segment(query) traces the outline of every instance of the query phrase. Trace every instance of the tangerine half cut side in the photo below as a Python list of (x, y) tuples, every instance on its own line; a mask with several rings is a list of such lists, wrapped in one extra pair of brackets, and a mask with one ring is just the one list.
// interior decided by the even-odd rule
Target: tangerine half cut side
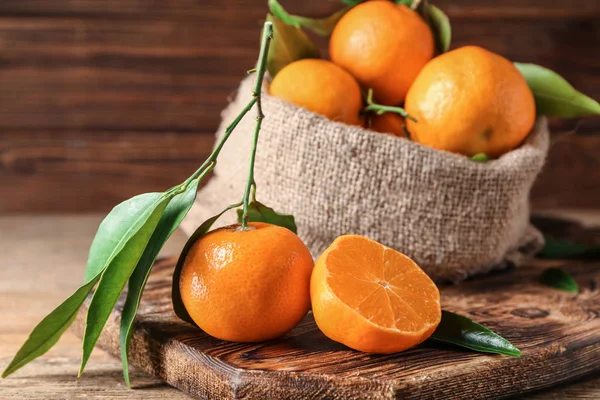
[(398, 352), (414, 346), (429, 338), (441, 320), (440, 294), (435, 284), (423, 270), (413, 261), (403, 254), (365, 237), (356, 235), (345, 235), (336, 239), (317, 261), (311, 277), (311, 297), (314, 319), (320, 330), (331, 339), (359, 351), (388, 354)]

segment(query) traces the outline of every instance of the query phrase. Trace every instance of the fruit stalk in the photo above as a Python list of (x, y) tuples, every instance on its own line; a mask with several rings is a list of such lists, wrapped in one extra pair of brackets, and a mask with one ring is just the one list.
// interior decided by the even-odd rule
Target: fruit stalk
[(406, 112), (404, 108), (401, 107), (389, 106), (378, 104), (373, 101), (373, 92), (370, 88), (367, 95), (366, 103), (367, 101), (367, 106), (363, 110), (366, 112), (370, 111), (374, 112), (378, 115), (388, 112), (396, 113), (400, 115), (405, 118), (409, 119), (417, 123), (417, 120)]
[[(252, 150), (250, 167), (251, 175), (250, 187), (254, 186), (253, 169), (254, 171), (254, 158), (256, 150), (256, 146), (261, 123), (264, 117), (260, 101), (260, 90), (266, 70), (266, 62), (268, 50), (273, 34), (272, 22), (266, 21), (264, 26), (258, 63), (256, 68), (247, 72), (256, 72), (257, 76), (256, 83), (252, 93), (252, 98), (232, 122), (225, 130), (223, 135), (208, 158), (204, 162), (181, 186), (185, 189), (189, 183), (195, 179), (204, 177), (216, 167), (218, 156), (224, 145), (241, 120), (256, 104), (258, 109), (257, 125), (255, 130)], [(243, 198), (248, 200), (248, 187)], [(244, 210), (244, 215), (247, 215), (247, 200)]]
[(248, 217), (248, 206), (252, 189), (255, 191), (254, 169), (257, 144), (261, 126), (264, 115), (262, 111), (261, 92), (263, 80), (266, 69), (266, 65), (269, 46), (273, 35), (273, 29), (271, 21), (267, 21), (264, 26), (257, 68), (257, 76), (252, 94), (253, 100), (249, 103), (256, 103), (257, 110), (256, 125), (254, 131), (248, 176), (243, 200), (242, 223), (241, 230), (247, 229)]

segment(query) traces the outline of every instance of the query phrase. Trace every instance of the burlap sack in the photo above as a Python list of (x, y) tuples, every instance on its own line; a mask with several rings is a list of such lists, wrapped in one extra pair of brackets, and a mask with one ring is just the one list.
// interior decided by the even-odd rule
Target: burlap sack
[[(546, 119), (539, 119), (534, 130), (522, 146), (496, 160), (485, 163), (474, 162), (463, 156), (432, 149), (404, 139), (334, 122), (301, 108), (288, 104), (265, 93), (263, 99), (264, 119), (260, 136), (256, 161), (257, 199), (280, 212), (294, 214), (299, 234), (316, 258), (340, 234), (358, 234), (367, 236), (404, 253), (413, 259), (436, 281), (455, 281), (510, 264), (518, 265), (524, 257), (538, 250), (544, 241), (541, 236), (529, 223), (528, 195), (533, 182), (543, 165), (549, 141)], [(256, 114), (253, 109), (241, 122), (220, 155), (214, 176), (198, 195), (196, 204), (181, 226), (190, 235), (199, 224), (228, 205), (241, 200), (247, 175), (248, 161)], [(253, 80), (250, 76), (242, 82), (236, 98), (223, 112), (218, 137), (250, 99)], [(220, 219), (220, 225), (234, 223), (236, 214), (232, 213)]]

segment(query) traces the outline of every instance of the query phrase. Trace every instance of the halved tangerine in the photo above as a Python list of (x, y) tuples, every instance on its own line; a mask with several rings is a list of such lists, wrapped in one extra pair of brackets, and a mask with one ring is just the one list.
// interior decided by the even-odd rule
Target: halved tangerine
[(311, 278), (311, 298), (314, 318), (321, 331), (331, 339), (356, 350), (375, 353), (394, 353), (410, 348), (426, 340), (435, 330), (441, 319), (440, 294), (435, 284), (417, 264), (405, 255), (368, 238), (356, 235), (346, 235), (337, 238), (327, 250), (317, 260)]

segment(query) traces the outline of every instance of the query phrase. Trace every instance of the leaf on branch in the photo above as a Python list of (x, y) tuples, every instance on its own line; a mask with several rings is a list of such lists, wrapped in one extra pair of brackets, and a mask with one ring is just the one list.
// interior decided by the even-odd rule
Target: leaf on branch
[(320, 54), (318, 49), (310, 39), (300, 28), (287, 24), (273, 15), (269, 14), (267, 20), (273, 22), (273, 29), (274, 33), (267, 59), (267, 69), (271, 77), (275, 77), (279, 71), (289, 64), (300, 59), (311, 58), (320, 58)]
[(327, 17), (318, 19), (289, 14), (281, 5), (277, 0), (269, 0), (269, 7), (272, 14), (283, 22), (296, 28), (306, 28), (311, 30), (317, 34), (322, 36), (326, 36), (330, 35), (340, 18), (350, 10), (353, 6), (349, 6)]
[[(130, 233), (126, 236), (123, 244), (108, 261), (93, 295), (87, 312), (86, 325), (83, 337), (83, 352), (79, 375), (81, 375), (104, 326), (111, 312), (134, 269), (141, 257), (167, 205), (174, 194), (153, 193), (154, 201), (146, 206), (139, 221), (132, 225), (124, 220), (115, 220), (116, 225), (131, 226)], [(97, 234), (102, 242), (111, 243), (113, 239), (108, 231), (103, 231), (101, 226)]]
[(552, 116), (566, 118), (571, 118), (590, 115), (596, 115), (600, 114), (600, 103), (578, 91), (563, 78), (552, 70), (534, 64), (518, 63), (514, 63), (525, 78), (534, 96), (536, 105), (536, 111), (538, 115)]
[(367, 0), (341, 0), (342, 3), (350, 6), (354, 6), (359, 4)]
[(446, 14), (442, 10), (426, 1), (423, 1), (417, 8), (420, 14), (430, 27), (434, 36), (438, 53), (444, 53), (448, 51), (450, 47), (452, 34), (450, 21)]
[(90, 249), (85, 276), (85, 283), (60, 305), (47, 316), (35, 327), (27, 340), (20, 349), (4, 372), (3, 377), (7, 376), (41, 355), (51, 348), (73, 321), (80, 307), (92, 289), (106, 270), (109, 264), (125, 249), (132, 238), (145, 226), (161, 198), (161, 193), (147, 193), (132, 198), (116, 206), (104, 219), (100, 225)]
[[(283, 214), (278, 213), (271, 208), (257, 201), (249, 202), (248, 209), (248, 222), (263, 222), (283, 227), (288, 229), (297, 234), (297, 228), (294, 217), (293, 215)], [(237, 209), (238, 222), (242, 223), (243, 210), (241, 209)]]
[(127, 297), (122, 313), (120, 331), (120, 346), (124, 377), (126, 384), (130, 386), (128, 363), (128, 352), (133, 325), (145, 286), (156, 258), (167, 240), (180, 224), (193, 205), (197, 191), (199, 179), (194, 179), (188, 186), (185, 191), (173, 197), (167, 206), (129, 280)]

